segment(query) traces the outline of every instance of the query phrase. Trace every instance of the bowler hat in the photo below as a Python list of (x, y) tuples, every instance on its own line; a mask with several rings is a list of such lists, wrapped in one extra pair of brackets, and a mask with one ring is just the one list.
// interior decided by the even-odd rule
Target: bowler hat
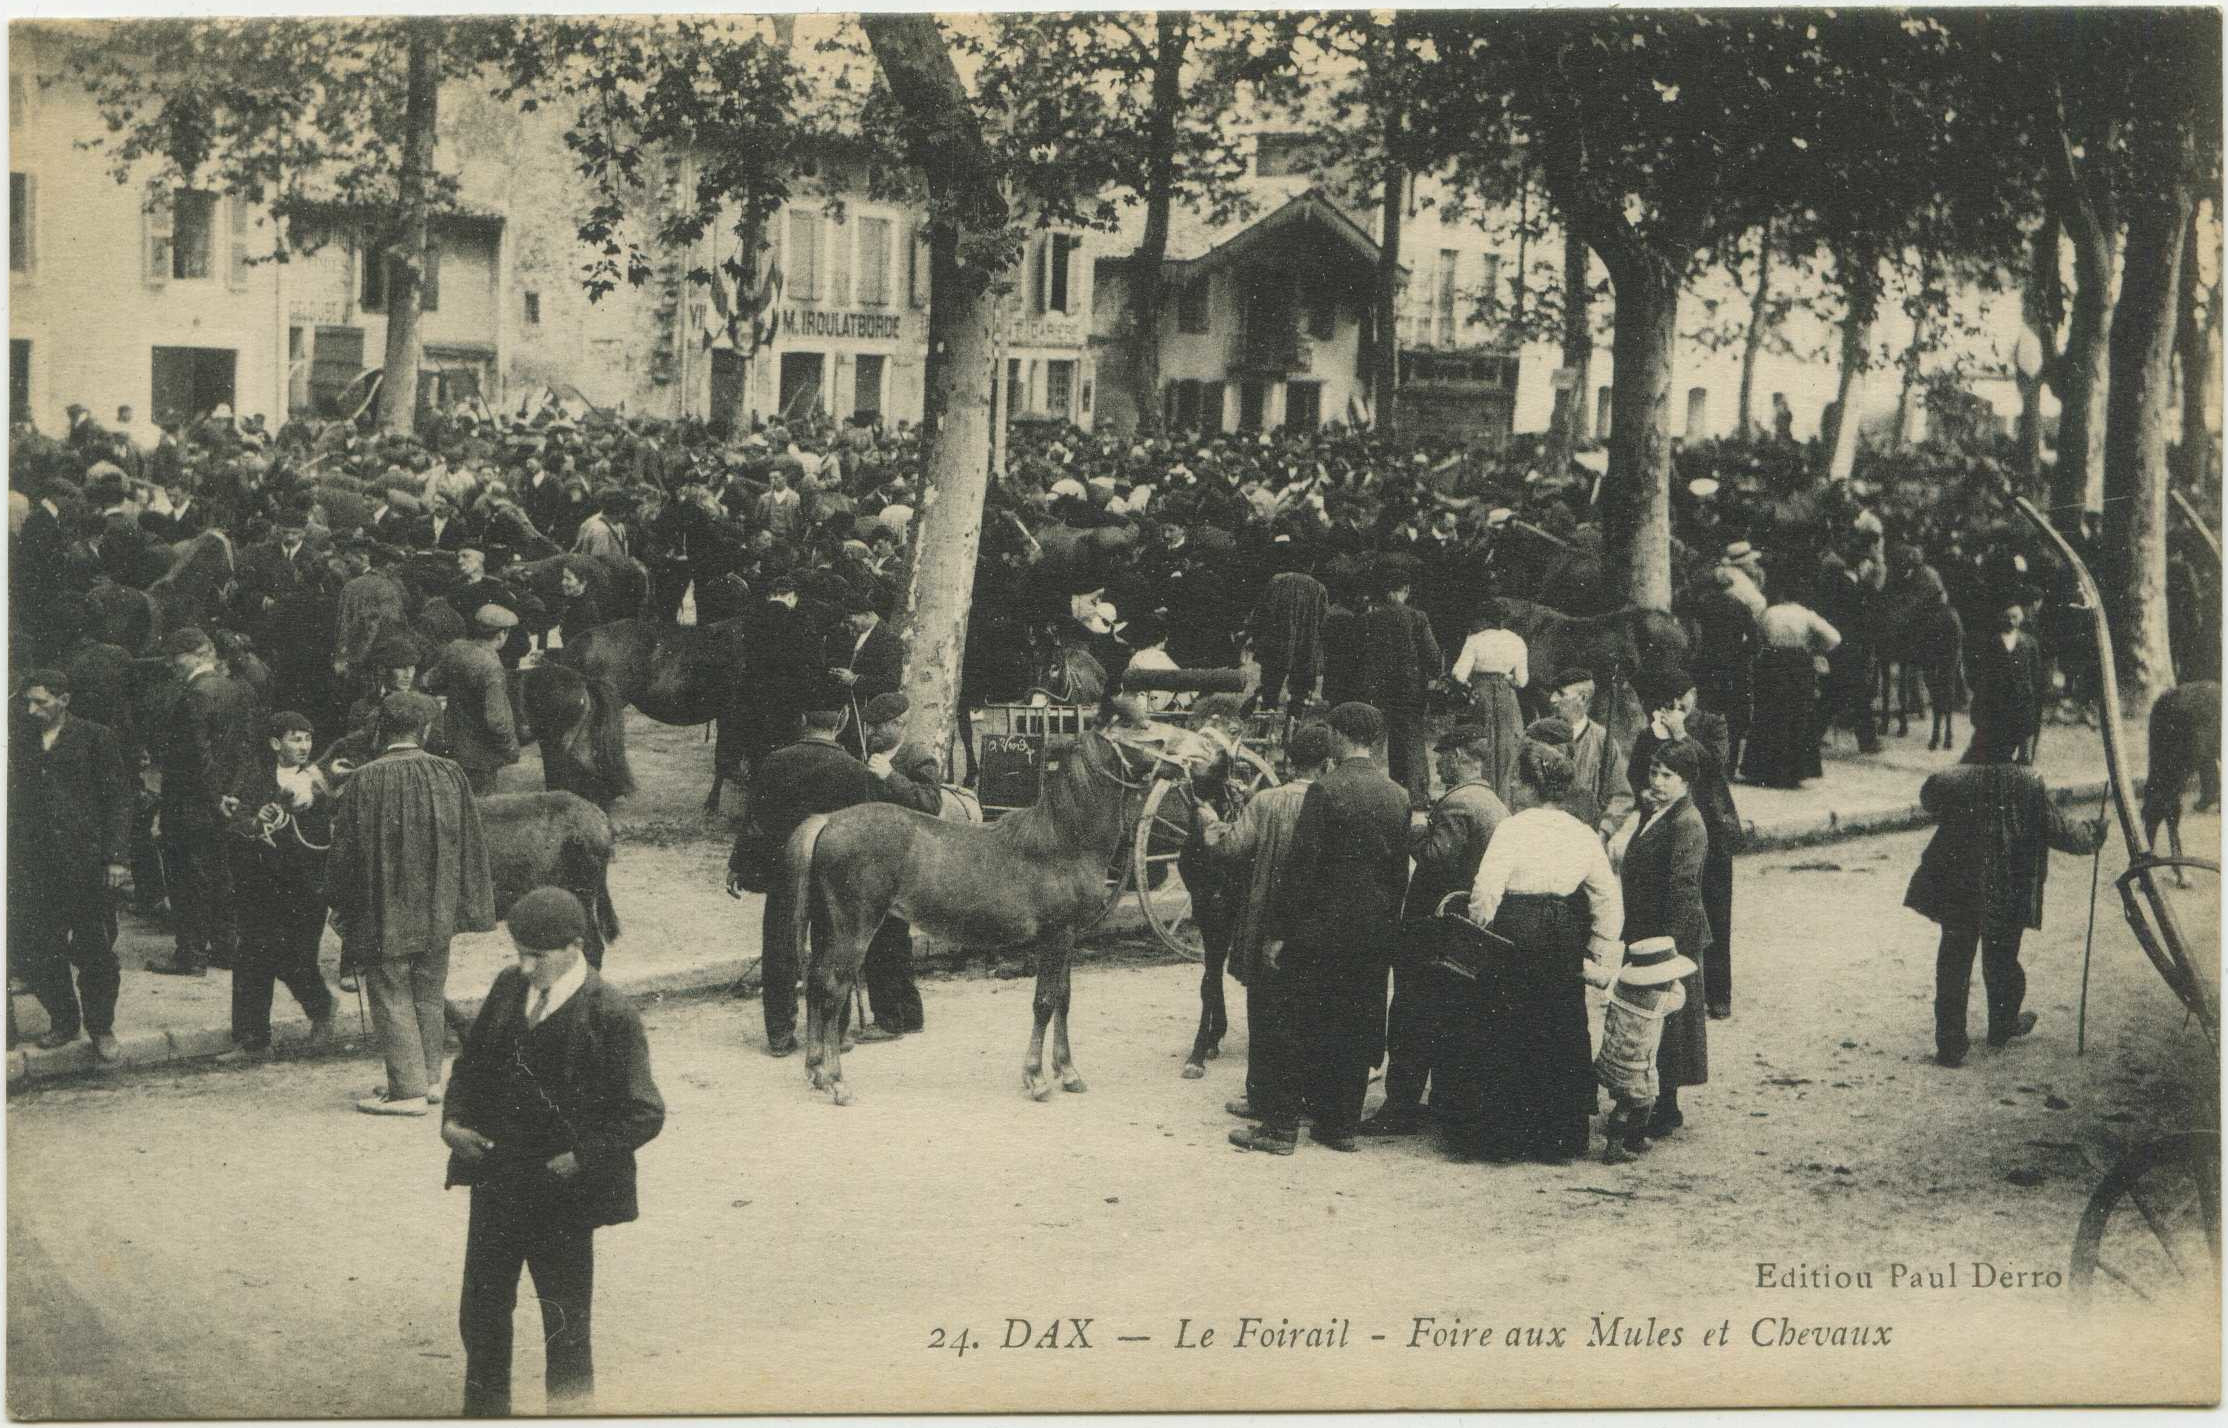
[(586, 938), (586, 914), (577, 896), (561, 887), (544, 886), (530, 891), (512, 905), (507, 920), (509, 930), (515, 942), (523, 949), (544, 951), (555, 950)]

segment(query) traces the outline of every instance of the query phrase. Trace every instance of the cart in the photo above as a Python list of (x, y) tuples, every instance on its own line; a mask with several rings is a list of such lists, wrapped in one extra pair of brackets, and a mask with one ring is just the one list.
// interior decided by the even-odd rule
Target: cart
[[(2156, 1304), (2191, 1296), (2209, 1303), (2218, 1292), (2221, 1262), (2219, 1109), (2216, 1090), (2205, 1097), (2209, 1110), (2205, 1127), (2142, 1141), (2123, 1149), (2091, 1195), (2077, 1227), (2071, 1257), (2071, 1285), (2076, 1305), (2095, 1308), (2114, 1300)], [(2156, 856), (2132, 798), (2120, 721), (2113, 644), (2100, 592), (2077, 554), (2028, 500), (2014, 495), (2013, 502), (2073, 573), (2094, 625), (2100, 712), (2112, 801), (2130, 861), (2116, 883), (2123, 915), (2140, 948), (2202, 1029), (2218, 1061), (2219, 1035), (2217, 988), (2196, 958), (2158, 874), (2193, 867), (2218, 877), (2219, 865), (2204, 859)]]

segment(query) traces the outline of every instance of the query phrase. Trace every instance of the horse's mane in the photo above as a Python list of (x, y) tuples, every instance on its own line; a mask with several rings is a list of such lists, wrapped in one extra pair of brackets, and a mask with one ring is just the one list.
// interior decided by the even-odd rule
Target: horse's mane
[[(1086, 846), (1076, 837), (1078, 831), (1096, 832), (1089, 827), (1088, 816), (1093, 811), (1095, 775), (1089, 768), (1087, 746), (1093, 739), (1110, 751), (1101, 757), (1112, 757), (1113, 741), (1095, 730), (1083, 731), (1056, 772), (1046, 781), (1035, 805), (1005, 815), (989, 827), (988, 836), (1012, 846), (1033, 861), (1048, 862), (1071, 858)], [(1126, 796), (1128, 789), (1117, 790)]]
[(214, 544), (223, 550), (227, 566), (235, 565), (231, 539), (225, 531), (213, 527), (197, 534), (186, 541), (183, 550), (174, 554), (170, 568), (152, 584), (159, 585), (172, 585), (193, 566), (207, 548)]

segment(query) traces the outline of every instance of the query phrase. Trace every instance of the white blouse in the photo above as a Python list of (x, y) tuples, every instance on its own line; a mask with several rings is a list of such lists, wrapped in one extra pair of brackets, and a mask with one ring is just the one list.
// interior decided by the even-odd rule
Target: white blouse
[(1494, 628), (1472, 633), (1465, 642), (1453, 667), (1453, 678), (1458, 682), (1467, 682), (1474, 674), (1497, 674), (1507, 676), (1515, 687), (1522, 688), (1528, 684), (1528, 648), (1521, 637), (1506, 629)]
[(1566, 895), (1582, 887), (1588, 897), (1589, 959), (1606, 966), (1617, 967), (1623, 958), (1621, 889), (1597, 833), (1560, 808), (1540, 807), (1517, 812), (1498, 825), (1482, 858), (1470, 895), (1467, 917), (1480, 924), (1490, 924), (1504, 896), (1516, 894)]

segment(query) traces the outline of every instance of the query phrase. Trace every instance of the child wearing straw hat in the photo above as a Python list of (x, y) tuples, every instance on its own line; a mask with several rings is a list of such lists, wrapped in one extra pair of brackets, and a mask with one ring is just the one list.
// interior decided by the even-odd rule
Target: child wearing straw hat
[(1652, 1146), (1647, 1131), (1659, 1092), (1657, 1061), (1665, 1017), (1684, 1007), (1686, 998), (1681, 979), (1697, 971), (1697, 964), (1677, 951), (1675, 938), (1660, 935), (1628, 945), (1623, 962), (1609, 984), (1602, 1042), (1594, 1064), (1597, 1082), (1611, 1094), (1614, 1104), (1604, 1123), (1604, 1163), (1628, 1162)]

